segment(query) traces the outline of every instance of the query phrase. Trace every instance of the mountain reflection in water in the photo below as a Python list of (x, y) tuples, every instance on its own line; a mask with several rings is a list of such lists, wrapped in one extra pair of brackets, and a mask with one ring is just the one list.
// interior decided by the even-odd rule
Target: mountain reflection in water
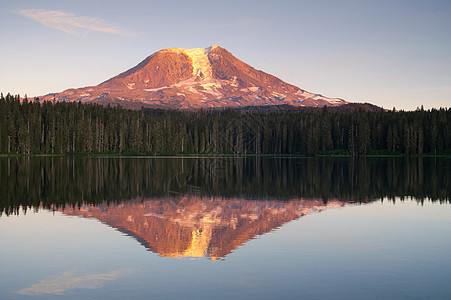
[(61, 210), (64, 214), (96, 219), (122, 232), (135, 238), (148, 249), (164, 257), (206, 257), (216, 260), (224, 257), (248, 241), (273, 230), (288, 222), (314, 212), (318, 212), (327, 208), (344, 206), (344, 202), (331, 200), (324, 204), (322, 200), (292, 200), (288, 201), (266, 200), (250, 200), (237, 198), (229, 199), (208, 198), (193, 196), (184, 196), (179, 198), (153, 199), (138, 199), (116, 204), (84, 205), (80, 207), (67, 207)]

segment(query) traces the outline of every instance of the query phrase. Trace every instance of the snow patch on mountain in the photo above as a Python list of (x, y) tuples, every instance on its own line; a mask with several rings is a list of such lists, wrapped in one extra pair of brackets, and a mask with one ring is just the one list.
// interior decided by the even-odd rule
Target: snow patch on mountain
[(334, 99), (328, 99), (326, 98), (324, 99), (330, 103), (340, 103), (344, 102), (344, 100), (336, 98)]
[(209, 55), (212, 50), (218, 47), (216, 44), (207, 48), (192, 48), (192, 49), (174, 48), (165, 50), (175, 53), (183, 53), (187, 55), (192, 61), (193, 71), (193, 75), (195, 78), (199, 78), (203, 80), (212, 80), (212, 67), (209, 59)]
[(190, 57), (192, 61), (193, 71), (193, 75), (200, 78), (204, 80), (208, 80), (212, 79), (212, 67), (210, 62), (208, 56), (213, 46), (212, 47), (204, 48), (185, 49), (181, 49), (184, 53)]
[(157, 88), (149, 89), (144, 89), (144, 91), (149, 92), (153, 92), (161, 90), (170, 88), (169, 86), (166, 86)]

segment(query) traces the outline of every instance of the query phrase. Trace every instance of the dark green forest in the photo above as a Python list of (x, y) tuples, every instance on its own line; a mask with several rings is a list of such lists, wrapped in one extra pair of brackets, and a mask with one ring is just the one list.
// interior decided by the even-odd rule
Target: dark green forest
[(410, 111), (367, 111), (361, 110), (343, 111), (326, 108), (297, 111), (291, 110), (270, 111), (264, 110), (242, 111), (234, 109), (189, 111), (146, 109), (135, 111), (121, 108), (89, 104), (59, 102), (55, 103), (24, 99), (17, 96), (0, 94), (0, 153), (29, 155), (40, 154), (109, 154), (138, 155), (173, 155), (224, 154), (236, 155), (259, 154), (278, 155), (282, 154), (311, 156), (332, 154), (356, 156), (371, 155), (396, 155), (451, 154), (451, 110), (446, 108)]

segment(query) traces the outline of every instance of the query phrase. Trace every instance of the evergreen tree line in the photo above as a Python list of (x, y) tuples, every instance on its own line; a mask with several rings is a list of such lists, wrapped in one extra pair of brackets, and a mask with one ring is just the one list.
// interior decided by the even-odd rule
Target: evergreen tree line
[(331, 110), (327, 108), (298, 111), (241, 111), (229, 109), (220, 110), (183, 111), (148, 109), (137, 111), (126, 110), (120, 107), (107, 107), (91, 104), (56, 102), (40, 102), (36, 100), (20, 99), (19, 95), (0, 95), (0, 153), (11, 154), (74, 154), (78, 153), (93, 154), (134, 154), (153, 155), (230, 154), (234, 155), (251, 154), (288, 154), (313, 156), (320, 154), (345, 154), (355, 156), (371, 154), (401, 154), (405, 155), (440, 154), (451, 154), (451, 110), (446, 108), (428, 110), (420, 109), (413, 111), (365, 111), (359, 110), (348, 112)]

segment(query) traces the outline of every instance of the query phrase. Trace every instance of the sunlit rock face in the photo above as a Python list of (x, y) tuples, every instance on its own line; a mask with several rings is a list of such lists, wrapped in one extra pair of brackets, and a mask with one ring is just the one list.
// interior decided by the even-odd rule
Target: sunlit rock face
[(276, 229), (289, 221), (295, 220), (305, 215), (333, 207), (341, 207), (345, 203), (338, 201), (330, 201), (324, 204), (322, 200), (289, 200), (285, 201), (267, 200), (259, 200), (207, 198), (185, 196), (180, 198), (168, 198), (156, 200), (134, 200), (115, 205), (86, 205), (79, 208), (66, 208), (62, 211), (68, 215), (76, 215), (88, 218), (94, 218), (122, 232), (135, 238), (148, 249), (165, 257), (207, 257), (213, 260), (222, 258), (247, 241), (258, 236)]
[(276, 77), (254, 68), (238, 59), (225, 49), (214, 45), (207, 48), (183, 49), (179, 48), (165, 49), (152, 54), (136, 66), (96, 86), (74, 89), (69, 89), (60, 93), (51, 94), (41, 97), (42, 100), (80, 102), (107, 104), (115, 104), (130, 108), (152, 107), (156, 108), (183, 109), (285, 105), (313, 107), (324, 106), (339, 106), (348, 103), (342, 99), (328, 98), (318, 94), (313, 94), (285, 82)]

